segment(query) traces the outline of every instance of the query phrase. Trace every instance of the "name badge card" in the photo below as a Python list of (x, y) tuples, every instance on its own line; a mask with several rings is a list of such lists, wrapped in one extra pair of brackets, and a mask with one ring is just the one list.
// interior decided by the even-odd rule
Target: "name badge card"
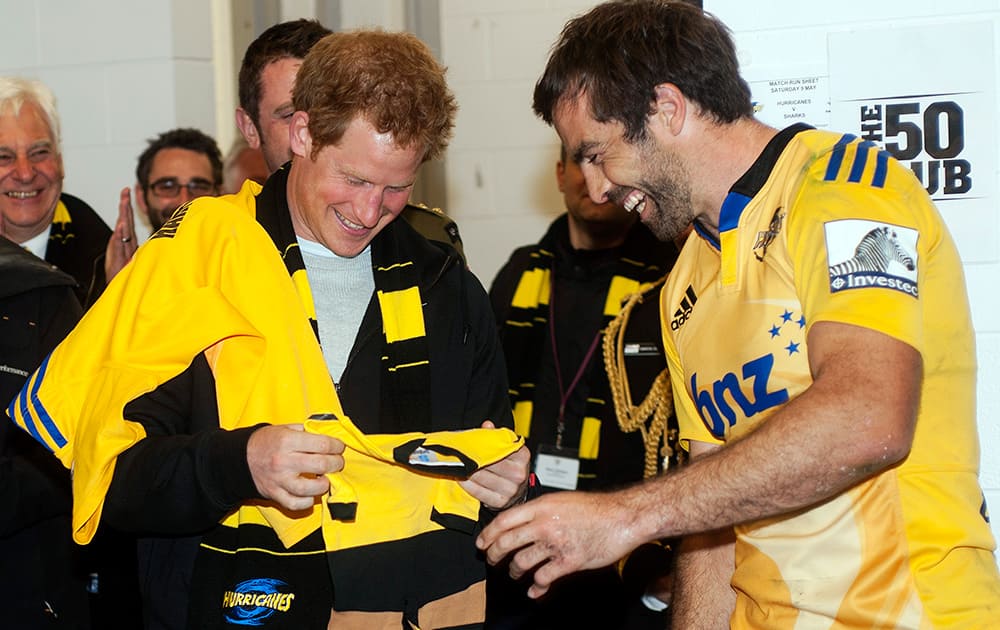
[(576, 490), (580, 465), (576, 450), (564, 449), (546, 445), (540, 445), (536, 458), (534, 471), (541, 485), (566, 490)]

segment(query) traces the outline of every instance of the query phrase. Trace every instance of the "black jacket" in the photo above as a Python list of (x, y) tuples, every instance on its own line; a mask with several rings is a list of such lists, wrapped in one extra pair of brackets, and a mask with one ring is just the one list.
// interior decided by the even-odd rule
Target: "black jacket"
[[(592, 342), (609, 321), (603, 310), (613, 276), (625, 276), (646, 284), (657, 281), (672, 267), (678, 252), (674, 244), (659, 242), (643, 224), (635, 223), (621, 246), (607, 250), (576, 250), (570, 245), (567, 214), (556, 219), (538, 244), (517, 248), (495, 277), (489, 293), (507, 363), (508, 380), (515, 389), (526, 382), (533, 383), (533, 418), (526, 440), (532, 452), (537, 453), (539, 444), (554, 444), (560, 398), (551, 343), (548, 308), (542, 307), (525, 315), (511, 304), (524, 271), (540, 265), (551, 272), (556, 282), (549, 302), (554, 301), (555, 333), (564, 385), (567, 389)], [(566, 404), (565, 447), (578, 448), (583, 416), (595, 416), (601, 420), (600, 445), (597, 460), (581, 461), (578, 490), (603, 489), (640, 480), (643, 474), (643, 443), (640, 433), (622, 434), (615, 417), (599, 342)], [(654, 350), (651, 357), (653, 376), (666, 365), (655, 307), (653, 319), (631, 327)], [(635, 393), (641, 397), (648, 389), (651, 379), (634, 385)], [(530, 320), (534, 326), (510, 325), (509, 319)]]
[(78, 300), (86, 309), (100, 295), (106, 284), (104, 268), (105, 252), (112, 231), (92, 208), (82, 200), (64, 192), (59, 199), (65, 206), (71, 219), (67, 222), (53, 221), (44, 259), (72, 276), (76, 281), (75, 289)]
[[(0, 550), (0, 600), (3, 610), (3, 627), (15, 629), (54, 628), (90, 628), (90, 621), (86, 590), (86, 573), (80, 565), (77, 547), (70, 540), (70, 497), (69, 473), (41, 446), (6, 419), (0, 425)], [(81, 314), (81, 308), (73, 290), (76, 285), (74, 279), (0, 236), (0, 396), (4, 409), (20, 389), (26, 378), (77, 322)]]
[[(603, 311), (613, 276), (628, 277), (642, 283), (654, 283), (670, 269), (678, 254), (675, 245), (658, 241), (644, 225), (635, 223), (621, 247), (596, 251), (575, 250), (570, 244), (567, 214), (557, 217), (538, 244), (517, 248), (492, 282), (490, 293), (506, 358), (514, 403), (521, 396), (532, 400), (533, 410), (527, 442), (532, 452), (555, 442), (560, 395), (548, 318), (555, 313), (554, 332), (564, 387), (569, 385), (597, 335), (598, 344), (567, 401), (565, 411), (564, 447), (578, 448), (584, 416), (600, 419), (599, 449), (595, 459), (581, 458), (577, 488), (585, 491), (613, 488), (643, 479), (645, 448), (641, 433), (621, 431), (615, 413), (600, 343), (609, 318)], [(563, 628), (616, 628), (634, 630), (665, 627), (666, 614), (649, 612), (639, 601), (651, 575), (659, 575), (668, 559), (661, 547), (642, 547), (642, 554), (631, 555), (622, 575), (612, 568), (577, 573), (559, 580), (540, 601), (526, 598), (527, 581), (511, 582), (504, 567), (491, 570), (488, 585), (487, 628), (499, 630), (553, 630)], [(629, 357), (628, 376), (635, 405), (644, 398), (657, 374), (666, 367), (659, 322), (658, 302), (653, 295), (632, 312), (625, 338), (644, 349), (643, 356)], [(552, 312), (545, 305), (526, 311), (511, 304), (526, 270), (548, 269), (556, 280), (548, 301), (554, 304)], [(543, 486), (541, 492), (554, 490)]]

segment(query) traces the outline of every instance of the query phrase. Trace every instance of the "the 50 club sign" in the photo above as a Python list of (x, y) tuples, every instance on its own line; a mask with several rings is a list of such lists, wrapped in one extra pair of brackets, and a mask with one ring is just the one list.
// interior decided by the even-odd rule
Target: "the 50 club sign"
[(965, 111), (961, 104), (962, 94), (937, 94), (933, 95), (874, 100), (860, 103), (858, 111), (858, 126), (860, 138), (880, 143), (894, 157), (908, 166), (935, 200), (953, 198), (972, 192), (974, 188), (973, 166), (965, 152)]
[[(828, 61), (831, 96), (831, 129), (853, 134), (878, 144), (912, 171), (939, 208), (966, 262), (990, 262), (1000, 260), (1000, 221), (997, 214), (997, 113), (994, 26), (989, 20), (836, 32), (828, 34)], [(975, 63), (956, 63), (956, 54)]]

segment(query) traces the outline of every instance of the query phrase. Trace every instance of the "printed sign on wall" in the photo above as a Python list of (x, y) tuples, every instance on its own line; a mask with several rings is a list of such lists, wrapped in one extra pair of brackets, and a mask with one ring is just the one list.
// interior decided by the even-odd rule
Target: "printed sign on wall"
[(827, 126), (830, 116), (830, 97), (827, 77), (819, 75), (784, 78), (771, 78), (760, 80), (749, 80), (756, 117), (763, 122), (776, 128), (780, 129), (799, 122), (807, 123), (818, 128)]
[[(995, 79), (992, 22), (943, 24), (909, 28), (833, 33), (828, 36), (831, 96), (831, 127), (877, 143), (912, 170), (944, 216), (966, 262), (997, 261), (1000, 241), (996, 208), (996, 172)], [(956, 51), (961, 51), (961, 58), (975, 63), (956, 63)]]

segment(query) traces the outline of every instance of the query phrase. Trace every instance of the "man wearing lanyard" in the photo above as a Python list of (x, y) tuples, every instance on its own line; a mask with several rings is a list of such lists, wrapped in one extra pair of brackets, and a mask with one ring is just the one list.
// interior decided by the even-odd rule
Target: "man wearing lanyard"
[[(607, 323), (617, 315), (623, 298), (665, 275), (678, 253), (673, 244), (660, 243), (633, 215), (614, 203), (595, 204), (588, 196), (580, 166), (567, 158), (563, 151), (556, 165), (556, 177), (567, 211), (555, 220), (538, 244), (517, 248), (493, 281), (490, 294), (507, 363), (516, 432), (525, 437), (535, 458), (532, 466), (542, 492), (567, 489), (598, 489), (642, 479), (644, 442), (639, 433), (623, 434), (617, 425), (600, 346)], [(639, 596), (628, 597), (622, 581), (614, 570), (572, 578), (559, 593), (540, 604), (522, 596), (526, 588), (508, 582), (505, 575), (491, 575), (487, 625), (494, 628), (622, 627), (629, 605), (639, 603)], [(654, 355), (651, 360), (663, 362), (657, 321), (638, 345)]]

